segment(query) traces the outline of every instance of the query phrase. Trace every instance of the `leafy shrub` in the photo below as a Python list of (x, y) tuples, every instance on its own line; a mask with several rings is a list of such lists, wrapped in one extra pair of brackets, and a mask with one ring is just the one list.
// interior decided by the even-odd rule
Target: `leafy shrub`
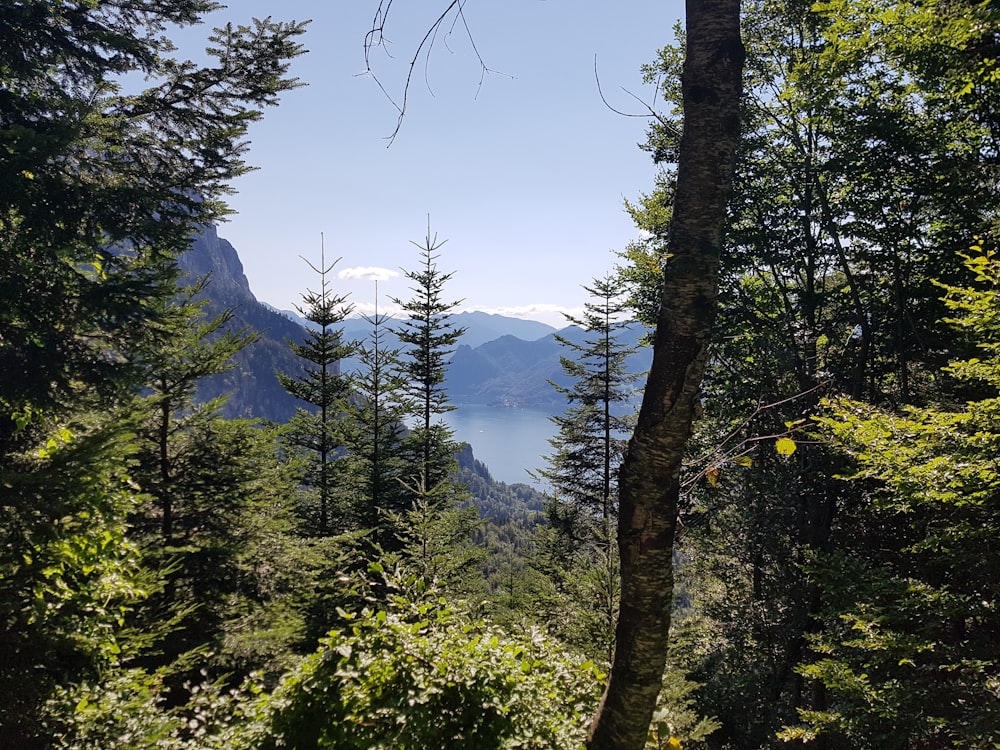
[(397, 750), (521, 748), (580, 748), (601, 691), (603, 677), (591, 662), (578, 663), (533, 630), (518, 638), (482, 621), (471, 621), (439, 599), (419, 602), (396, 596), (387, 610), (365, 610), (349, 619), (349, 626), (331, 632), (319, 650), (286, 676), (273, 694), (260, 700), (262, 737), (248, 738), (259, 748), (393, 748)]

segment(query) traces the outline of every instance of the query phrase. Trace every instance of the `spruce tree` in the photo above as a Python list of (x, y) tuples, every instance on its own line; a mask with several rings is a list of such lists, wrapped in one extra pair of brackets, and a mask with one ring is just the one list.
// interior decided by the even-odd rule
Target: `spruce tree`
[(0, 294), (0, 492), (6, 518), (0, 562), (3, 608), (0, 641), (0, 746), (26, 748), (53, 746), (41, 723), (41, 705), (57, 683), (91, 679), (118, 658), (121, 617), (144, 588), (136, 583), (135, 547), (125, 538), (125, 520), (138, 501), (130, 475), (135, 447), (129, 435), (131, 398), (143, 385), (143, 369), (133, 356), (164, 301), (174, 296), (172, 258), (187, 247), (195, 228), (223, 216), (227, 182), (250, 169), (243, 161), (247, 128), (296, 81), (286, 76), (289, 60), (301, 52), (296, 40), (304, 25), (266, 21), (215, 30), (205, 66), (178, 58), (165, 29), (196, 25), (211, 5), (196, 0), (126, 1), (113, 3), (7, 3), (0, 15)]
[(446, 302), (442, 297), (445, 284), (452, 278), (453, 273), (443, 273), (437, 268), (438, 251), (444, 242), (438, 243), (436, 235), (432, 238), (429, 228), (423, 245), (413, 242), (421, 250), (422, 267), (415, 271), (403, 271), (412, 284), (413, 297), (404, 302), (398, 298), (391, 298), (394, 303), (401, 306), (407, 317), (396, 332), (404, 348), (400, 372), (405, 380), (405, 392), (413, 406), (409, 417), (410, 435), (407, 440), (407, 455), (410, 465), (406, 482), (411, 489), (413, 498), (442, 496), (435, 489), (439, 484), (446, 483), (456, 467), (457, 444), (452, 438), (452, 432), (440, 417), (455, 408), (450, 404), (444, 383), (448, 360), (464, 330), (451, 322), (451, 315), (461, 301)]
[(354, 343), (344, 341), (342, 328), (337, 327), (351, 311), (351, 306), (346, 304), (346, 295), (333, 295), (328, 277), (339, 259), (328, 265), (325, 261), (325, 244), (321, 244), (320, 266), (305, 261), (320, 278), (320, 291), (308, 290), (303, 296), (303, 306), (296, 308), (317, 329), (308, 331), (304, 343), (289, 342), (292, 350), (304, 363), (304, 373), (296, 376), (279, 372), (279, 380), (289, 393), (307, 404), (299, 409), (289, 424), (288, 440), (304, 457), (304, 484), (316, 497), (307, 501), (304, 513), (313, 520), (316, 535), (325, 536), (335, 531), (331, 517), (336, 510), (340, 515), (339, 530), (344, 530), (347, 509), (339, 492), (338, 470), (343, 453), (339, 427), (350, 385), (347, 377), (340, 372), (339, 361), (354, 352)]
[(294, 519), (295, 483), (291, 465), (279, 458), (278, 427), (244, 419), (229, 420), (219, 416), (226, 396), (199, 403), (196, 393), (201, 380), (231, 369), (234, 355), (256, 338), (256, 334), (232, 329), (232, 311), (206, 318), (203, 296), (210, 285), (206, 279), (180, 292), (161, 314), (161, 324), (148, 329), (148, 343), (134, 358), (148, 372), (148, 386), (134, 408), (136, 440), (133, 480), (150, 498), (130, 516), (132, 534), (151, 579), (148, 597), (136, 606), (128, 628), (139, 636), (127, 644), (129, 664), (157, 673), (171, 693), (171, 701), (182, 704), (187, 692), (184, 682), (200, 680), (199, 671), (215, 679), (232, 672), (234, 680), (254, 669), (275, 669), (306, 641), (308, 603), (316, 593), (321, 561), (298, 532)]
[(623, 331), (630, 325), (627, 302), (610, 276), (583, 288), (592, 296), (580, 318), (567, 315), (567, 321), (582, 330), (582, 340), (576, 342), (569, 333), (555, 337), (571, 354), (560, 358), (563, 370), (573, 385), (555, 387), (569, 400), (566, 412), (551, 418), (559, 432), (550, 442), (555, 452), (547, 457), (548, 467), (538, 473), (549, 485), (548, 519), (555, 533), (549, 539), (552, 558), (561, 561), (562, 588), (575, 600), (585, 599), (581, 614), (572, 621), (579, 631), (573, 636), (610, 659), (619, 597), (617, 546), (615, 531), (617, 520), (617, 473), (633, 421), (626, 406), (633, 394), (631, 387), (640, 374), (626, 370), (627, 359), (638, 347), (621, 342)]
[(461, 301), (447, 302), (442, 297), (444, 287), (453, 274), (441, 272), (437, 266), (437, 251), (444, 243), (432, 237), (429, 228), (423, 244), (413, 243), (421, 250), (422, 268), (417, 271), (405, 271), (414, 296), (406, 302), (393, 298), (408, 316), (397, 331), (398, 338), (405, 347), (400, 372), (405, 381), (404, 391), (412, 408), (408, 418), (410, 432), (404, 443), (404, 457), (408, 464), (401, 480), (408, 493), (408, 509), (398, 517), (403, 558), (421, 575), (440, 578), (456, 586), (471, 586), (474, 555), (470, 539), (479, 517), (474, 508), (458, 506), (467, 498), (467, 490), (457, 483), (457, 456), (460, 446), (441, 416), (454, 408), (449, 402), (444, 382), (448, 360), (464, 329), (453, 324), (450, 317)]
[(203, 311), (206, 302), (199, 300), (210, 280), (206, 278), (181, 291), (176, 299), (166, 302), (157, 315), (158, 323), (147, 328), (149, 340), (134, 357), (148, 373), (148, 393), (141, 408), (147, 416), (139, 433), (141, 440), (139, 477), (145, 490), (155, 498), (160, 531), (160, 543), (166, 548), (173, 544), (178, 500), (176, 484), (187, 479), (183, 455), (178, 455), (174, 437), (185, 430), (186, 423), (213, 417), (222, 403), (218, 401), (207, 404), (195, 404), (195, 388), (201, 379), (227, 371), (233, 367), (232, 357), (258, 338), (257, 334), (245, 330), (235, 331), (230, 328), (233, 312), (229, 310), (206, 320)]
[(387, 326), (392, 317), (377, 310), (377, 302), (375, 313), (365, 319), (371, 327), (368, 339), (360, 343), (357, 352), (359, 367), (351, 376), (353, 395), (347, 407), (343, 428), (344, 442), (352, 480), (353, 510), (358, 527), (372, 531), (372, 540), (383, 549), (395, 546), (397, 534), (392, 514), (402, 513), (407, 505), (407, 493), (400, 480), (404, 475), (405, 461), (402, 454), (402, 447), (406, 432), (405, 419), (412, 410), (405, 394), (405, 380), (400, 370), (400, 349), (387, 345)]

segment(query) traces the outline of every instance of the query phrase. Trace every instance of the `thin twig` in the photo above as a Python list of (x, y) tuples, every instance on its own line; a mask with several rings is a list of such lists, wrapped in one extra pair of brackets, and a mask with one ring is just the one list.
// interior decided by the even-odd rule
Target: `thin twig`
[[(679, 135), (676, 126), (657, 112), (653, 106), (645, 102), (637, 95), (622, 87), (622, 90), (642, 105), (648, 111), (644, 114), (632, 113), (623, 112), (612, 106), (608, 101), (603, 93), (598, 70), (597, 55), (595, 52), (594, 61), (594, 73), (599, 95), (602, 101), (607, 108), (616, 114), (626, 117), (641, 118), (654, 118), (664, 127), (670, 130), (672, 134)], [(657, 93), (660, 87), (657, 86)]]
[(377, 47), (386, 48), (385, 30), (393, 0), (380, 0), (372, 21), (372, 25), (364, 39), (365, 74), (370, 76), (376, 83), (381, 91), (397, 110), (398, 115), (395, 127), (387, 138), (388, 142), (387, 147), (392, 145), (401, 128), (408, 105), (410, 89), (414, 71), (421, 56), (425, 59), (424, 77), (426, 85), (433, 96), (428, 77), (429, 58), (438, 34), (448, 18), (454, 12), (454, 18), (445, 36), (445, 43), (460, 21), (464, 29), (481, 69), (481, 76), (476, 95), (477, 99), (487, 73), (498, 73), (488, 67), (479, 51), (464, 11), (464, 6), (468, 0), (450, 0), (437, 18), (429, 27), (420, 41), (409, 64), (401, 100), (398, 102), (389, 92), (373, 69), (371, 62), (371, 51)]

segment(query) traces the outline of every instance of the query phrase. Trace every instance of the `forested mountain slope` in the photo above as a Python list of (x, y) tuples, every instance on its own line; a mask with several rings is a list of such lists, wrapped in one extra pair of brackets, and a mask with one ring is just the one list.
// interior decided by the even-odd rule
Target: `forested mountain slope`
[(255, 341), (234, 356), (234, 366), (227, 372), (205, 379), (199, 384), (198, 398), (203, 401), (229, 394), (221, 413), (228, 417), (255, 417), (282, 423), (293, 415), (297, 402), (278, 382), (275, 372), (298, 373), (302, 365), (289, 349), (288, 340), (301, 342), (305, 332), (299, 324), (258, 301), (251, 290), (236, 249), (226, 239), (219, 237), (216, 227), (209, 225), (193, 238), (190, 249), (180, 256), (180, 264), (190, 283), (207, 276), (208, 282), (204, 294), (206, 315), (215, 316), (228, 309), (234, 313), (229, 326), (233, 330), (248, 329), (260, 335)]

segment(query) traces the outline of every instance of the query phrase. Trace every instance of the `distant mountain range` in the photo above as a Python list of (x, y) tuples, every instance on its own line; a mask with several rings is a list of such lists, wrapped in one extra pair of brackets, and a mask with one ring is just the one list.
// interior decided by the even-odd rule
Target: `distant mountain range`
[[(207, 399), (227, 392), (231, 393), (225, 410), (226, 416), (253, 416), (284, 423), (294, 412), (297, 402), (282, 389), (275, 372), (301, 373), (301, 363), (291, 352), (287, 341), (303, 341), (308, 323), (295, 312), (280, 310), (259, 302), (252, 293), (236, 250), (211, 227), (206, 227), (180, 261), (183, 270), (193, 278), (210, 276), (206, 292), (208, 313), (216, 314), (226, 309), (234, 309), (233, 326), (258, 331), (261, 338), (237, 356), (235, 368), (202, 384), (198, 398)], [(452, 358), (445, 383), (453, 403), (544, 409), (557, 414), (567, 403), (548, 381), (569, 385), (559, 361), (568, 352), (555, 338), (557, 333), (570, 341), (582, 342), (583, 330), (572, 326), (559, 331), (543, 323), (481, 312), (463, 312), (452, 316), (455, 325), (466, 329)], [(362, 318), (348, 318), (342, 326), (346, 340), (364, 340), (370, 334), (370, 324)], [(627, 362), (628, 368), (639, 373), (649, 367), (649, 349), (642, 349)], [(645, 329), (636, 324), (625, 329), (623, 344), (637, 344)], [(355, 359), (344, 359), (340, 368), (348, 373), (359, 366)]]
[[(454, 402), (537, 409), (558, 413), (566, 407), (566, 398), (551, 385), (569, 386), (572, 382), (563, 372), (560, 359), (571, 352), (556, 339), (557, 335), (574, 343), (583, 343), (586, 333), (578, 327), (572, 326), (533, 341), (526, 341), (510, 335), (504, 336), (476, 347), (460, 345), (453, 356), (446, 380), (450, 397)], [(628, 371), (639, 373), (648, 369), (651, 354), (648, 348), (640, 348), (625, 361)], [(641, 325), (635, 324), (623, 329), (619, 343), (636, 347), (646, 330)]]
[[(507, 335), (530, 341), (540, 338), (558, 329), (538, 321), (515, 318), (477, 311), (466, 311), (452, 315), (452, 321), (455, 327), (465, 329), (461, 339), (462, 344), (475, 347)], [(369, 336), (371, 324), (363, 317), (349, 317), (341, 324), (346, 340), (363, 340)], [(294, 311), (271, 308), (297, 322), (307, 328), (312, 328), (316, 326)], [(387, 325), (390, 330), (401, 325), (402, 320), (390, 320)]]
[[(581, 328), (570, 326), (559, 330), (544, 323), (475, 311), (468, 311), (452, 315), (454, 326), (466, 328), (448, 368), (446, 383), (450, 399), (457, 404), (478, 404), (500, 407), (541, 409), (557, 413), (565, 407), (566, 399), (550, 383), (568, 386), (571, 382), (563, 373), (559, 358), (568, 354), (567, 349), (556, 340), (557, 335), (575, 343), (583, 342), (585, 335)], [(371, 324), (363, 318), (353, 317), (345, 320), (341, 326), (347, 340), (364, 341), (370, 334)], [(650, 356), (649, 349), (641, 348), (626, 363), (632, 372), (643, 372), (648, 368)], [(626, 327), (621, 337), (622, 345), (637, 346), (646, 331), (640, 324)], [(386, 345), (391, 347), (399, 345), (392, 332), (402, 321), (389, 321)], [(359, 365), (357, 358), (345, 358), (340, 365), (345, 372), (355, 371)], [(295, 312), (284, 310), (280, 312), (308, 327), (314, 326)]]

